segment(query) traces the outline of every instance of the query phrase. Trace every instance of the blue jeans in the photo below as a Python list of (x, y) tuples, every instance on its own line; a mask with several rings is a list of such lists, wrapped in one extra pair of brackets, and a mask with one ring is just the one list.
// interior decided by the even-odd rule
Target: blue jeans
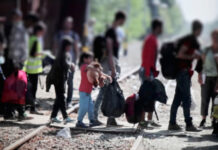
[(186, 124), (187, 125), (191, 125), (192, 123), (192, 118), (190, 114), (191, 100), (191, 78), (188, 71), (184, 70), (184, 71), (179, 72), (176, 79), (177, 84), (176, 88), (175, 95), (172, 106), (171, 105), (170, 120), (170, 124), (176, 124), (176, 119), (178, 107), (182, 104), (184, 116)]
[(72, 102), (73, 94), (73, 84), (74, 72), (70, 72), (69, 75), (67, 82), (68, 86), (67, 97), (67, 104), (71, 103)]
[(88, 112), (88, 117), (90, 121), (94, 120), (94, 107), (93, 102), (91, 96), (92, 95), (84, 92), (81, 92), (79, 93), (80, 97), (79, 106), (78, 121), (81, 122), (82, 122), (83, 119), (87, 112)]

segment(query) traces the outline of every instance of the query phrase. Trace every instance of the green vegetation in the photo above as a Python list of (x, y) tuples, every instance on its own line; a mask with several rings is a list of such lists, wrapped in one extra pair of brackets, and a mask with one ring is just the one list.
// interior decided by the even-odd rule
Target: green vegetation
[[(125, 29), (127, 34), (130, 39), (137, 38), (141, 37), (146, 34), (149, 29), (150, 24), (151, 20), (150, 9), (148, 5), (148, 0), (92, 0), (90, 4), (91, 6), (91, 15), (89, 16), (96, 18), (97, 22), (96, 21), (95, 29), (97, 34), (104, 33), (105, 30), (107, 25), (110, 25), (113, 20), (114, 14), (116, 11), (121, 10), (125, 11), (127, 13), (128, 17), (127, 24), (126, 22)], [(165, 30), (168, 35), (172, 35), (180, 29), (183, 22), (183, 18), (180, 10), (176, 3), (172, 0), (162, 0), (160, 1), (168, 5), (170, 7), (164, 7), (161, 5), (157, 7), (159, 7), (159, 11), (160, 17), (164, 20), (165, 24)]]

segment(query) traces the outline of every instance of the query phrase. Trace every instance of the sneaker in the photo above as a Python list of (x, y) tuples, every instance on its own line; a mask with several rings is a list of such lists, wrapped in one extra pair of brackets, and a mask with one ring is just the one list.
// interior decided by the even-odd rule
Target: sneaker
[(174, 131), (178, 131), (183, 129), (177, 124), (169, 124), (168, 129), (169, 130)]
[(116, 121), (115, 118), (108, 118), (107, 123), (108, 128), (110, 126), (119, 126)]
[(151, 120), (147, 122), (150, 123), (148, 124), (154, 127), (161, 127), (161, 125), (157, 123), (152, 120)]
[(23, 116), (18, 116), (18, 121), (30, 120), (34, 118), (33, 117), (29, 117), (25, 114), (21, 115)]
[(73, 123), (71, 122), (75, 121), (70, 118), (68, 116), (65, 120), (64, 118), (64, 123), (66, 124), (69, 123)]
[(32, 111), (30, 111), (31, 114), (40, 115), (44, 115), (44, 114), (39, 112), (36, 110)]
[(187, 126), (186, 127), (186, 131), (193, 132), (195, 132), (200, 131), (192, 124)]
[(140, 121), (138, 125), (138, 128), (140, 128), (144, 129), (148, 127), (148, 121), (143, 120), (145, 121)]
[(60, 121), (56, 116), (55, 118), (51, 118), (51, 123), (61, 123), (61, 119)]
[(4, 120), (16, 120), (16, 117), (14, 116), (4, 116)]
[(72, 103), (68, 103), (67, 106), (68, 109), (73, 107)]
[(91, 121), (90, 122), (89, 127), (99, 126), (103, 124), (99, 121), (97, 120), (93, 120)]
[(76, 124), (76, 127), (79, 128), (88, 128), (88, 126), (87, 126), (82, 122), (78, 121)]
[(200, 123), (199, 127), (201, 128), (205, 127), (206, 119), (203, 119)]

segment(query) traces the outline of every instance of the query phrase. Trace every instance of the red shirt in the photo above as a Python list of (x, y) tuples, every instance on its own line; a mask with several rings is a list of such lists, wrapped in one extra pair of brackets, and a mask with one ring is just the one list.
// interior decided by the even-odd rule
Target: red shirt
[(83, 64), (80, 68), (81, 72), (81, 81), (79, 89), (80, 92), (90, 93), (89, 94), (92, 92), (93, 85), (88, 81), (87, 73), (87, 69), (86, 71), (88, 65), (87, 64)]
[(156, 78), (157, 74), (158, 76), (158, 70), (157, 72), (156, 67), (155, 63), (156, 65), (157, 53), (158, 45), (156, 36), (152, 34), (150, 34), (145, 40), (143, 47), (142, 56), (142, 65), (141, 65), (145, 70), (145, 76), (148, 77), (151, 75), (151, 70)]

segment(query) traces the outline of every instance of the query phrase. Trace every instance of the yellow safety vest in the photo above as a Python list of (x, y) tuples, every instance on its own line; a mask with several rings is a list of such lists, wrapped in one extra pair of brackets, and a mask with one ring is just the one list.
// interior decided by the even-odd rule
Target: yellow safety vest
[(42, 48), (36, 36), (31, 36), (29, 40), (29, 56), (26, 62), (25, 61), (25, 65), (24, 70), (29, 74), (38, 74), (43, 72), (42, 61), (42, 57), (40, 56), (31, 57), (30, 54), (32, 48), (34, 43), (37, 41), (37, 46), (36, 53), (40, 53), (42, 49)]
[(218, 105), (215, 105), (213, 109), (213, 115), (212, 116), (216, 119), (218, 119)]

